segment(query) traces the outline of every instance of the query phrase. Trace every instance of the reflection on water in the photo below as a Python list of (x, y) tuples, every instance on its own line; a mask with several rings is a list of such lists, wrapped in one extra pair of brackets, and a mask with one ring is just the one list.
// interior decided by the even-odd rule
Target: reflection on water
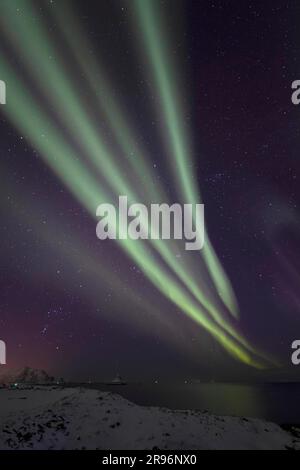
[(89, 388), (94, 388), (114, 392), (140, 405), (168, 407), (174, 409), (193, 409), (206, 410), (214, 414), (261, 418), (281, 423), (300, 423), (300, 383), (252, 385), (207, 383), (209, 384), (129, 384), (125, 386), (113, 385), (93, 384), (85, 385)]

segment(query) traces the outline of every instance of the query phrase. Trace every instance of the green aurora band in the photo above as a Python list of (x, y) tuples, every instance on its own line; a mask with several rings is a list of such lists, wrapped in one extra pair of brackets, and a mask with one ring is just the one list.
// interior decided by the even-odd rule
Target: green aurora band
[[(74, 133), (79, 141), (77, 142), (83, 153), (88, 155), (91, 161), (98, 171), (105, 176), (113, 190), (117, 193), (126, 193), (130, 201), (134, 202), (139, 199), (126, 182), (117, 165), (113, 163), (114, 159), (113, 153), (100, 137), (100, 131), (93, 126), (79, 101), (78, 94), (74, 88), (71, 81), (67, 79), (63, 71), (63, 64), (57, 65), (48, 58), (56, 57), (56, 51), (52, 48), (47, 36), (35, 18), (35, 10), (26, 1), (26, 11), (18, 16), (13, 16), (14, 11), (11, 3), (8, 4), (8, 13), (3, 27), (14, 45), (21, 55), (26, 66), (46, 98), (52, 102), (59, 103), (57, 115), (62, 121), (63, 126), (69, 130), (70, 134)], [(246, 341), (224, 320), (218, 310), (209, 299), (194, 282), (192, 277), (187, 275), (185, 270), (181, 268), (174, 256), (170, 251), (169, 244), (154, 242), (155, 248), (170, 267), (194, 296), (197, 301), (201, 303), (202, 310), (212, 315), (215, 321), (223, 328), (247, 347)], [(147, 174), (147, 178), (151, 181), (151, 175)], [(16, 37), (14, 31), (19, 31)], [(57, 88), (56, 83), (61, 84)], [(22, 36), (20, 41), (20, 33)]]
[[(148, 187), (154, 177), (145, 157), (145, 150), (140, 150), (136, 144), (137, 140), (127, 125), (128, 118), (123, 115), (121, 110), (114, 98), (113, 93), (102, 69), (98, 63), (89, 52), (90, 48), (73, 12), (63, 4), (58, 9), (48, 8), (58, 22), (75, 58), (82, 69), (88, 81), (98, 100), (101, 109), (105, 115), (125, 157), (129, 159), (132, 170), (137, 173), (138, 180), (142, 183), (143, 192), (148, 192), (150, 201), (166, 201), (167, 197), (162, 187)], [(174, 262), (174, 257), (159, 245), (157, 247), (164, 259), (194, 296), (222, 327), (243, 343), (243, 338), (227, 323), (223, 319), (218, 310), (208, 299), (194, 282), (191, 276), (187, 277), (185, 272), (179, 269), (178, 263)], [(228, 300), (225, 304), (233, 313), (237, 313), (236, 303), (233, 292), (221, 267), (206, 236), (207, 253), (205, 256), (209, 262), (210, 270), (203, 263), (202, 268), (206, 271), (205, 275), (213, 274), (213, 281), (216, 277), (215, 284)], [(130, 195), (130, 189), (126, 188), (126, 193)], [(143, 181), (147, 174), (147, 181)], [(68, 18), (67, 23), (64, 18)]]
[[(183, 114), (181, 107), (181, 100), (176, 90), (174, 77), (176, 76), (170, 60), (171, 55), (168, 51), (167, 42), (161, 32), (159, 15), (154, 10), (155, 1), (143, 0), (133, 0), (128, 4), (133, 6), (135, 16), (132, 22), (140, 24), (140, 36), (148, 54), (153, 77), (161, 104), (158, 114), (164, 118), (164, 128), (169, 136), (167, 144), (168, 154), (172, 156), (172, 168), (175, 160), (175, 174), (185, 200), (194, 204), (202, 200), (191, 169), (190, 144), (191, 139), (185, 133), (183, 124), (180, 119)], [(238, 309), (233, 291), (225, 273), (215, 254), (207, 236), (206, 243), (202, 251), (208, 268), (216, 287), (218, 293), (230, 311), (237, 317)]]
[[(0, 59), (1, 73), (9, 88), (8, 102), (4, 109), (11, 121), (39, 152), (46, 162), (93, 217), (97, 206), (102, 202), (111, 202), (117, 194), (126, 194), (131, 202), (138, 200), (137, 194), (131, 188), (119, 168), (114, 154), (84, 108), (75, 87), (48, 36), (30, 1), (2, 0), (1, 7), (5, 13), (0, 20), (11, 46), (15, 48), (34, 82), (49, 102), (56, 104), (55, 118), (43, 103), (29, 93), (27, 84), (17, 74), (3, 53)], [(238, 331), (236, 319), (228, 320), (223, 313), (227, 310), (219, 307), (219, 295), (231, 312), (235, 312), (234, 299), (230, 285), (207, 238), (204, 256), (209, 272), (216, 285), (215, 300), (196, 284), (187, 266), (181, 266), (174, 258), (167, 241), (157, 240), (149, 247), (145, 241), (128, 240), (117, 240), (121, 247), (140, 268), (157, 289), (186, 314), (205, 329), (235, 358), (254, 367), (263, 367), (265, 360), (261, 354), (255, 351)], [(163, 114), (169, 129), (171, 149), (177, 163), (181, 186), (185, 197), (194, 203), (199, 202), (189, 170), (187, 147), (177, 118), (176, 97), (174, 86), (168, 90), (169, 83), (166, 64), (161, 63), (162, 59), (155, 37), (156, 29), (149, 1), (136, 2), (146, 34), (145, 40), (155, 73), (158, 93), (161, 98)], [(105, 102), (101, 101), (117, 139), (127, 156), (131, 154), (134, 140), (122, 114), (107, 86)], [(143, 176), (139, 183), (142, 187), (153, 178), (142, 153), (138, 163), (132, 162), (138, 174)], [(95, 170), (106, 180), (101, 187)], [(94, 62), (91, 66), (90, 81), (96, 67)], [(83, 160), (82, 154), (88, 159), (89, 165)], [(100, 86), (98, 90), (99, 100), (102, 95)]]

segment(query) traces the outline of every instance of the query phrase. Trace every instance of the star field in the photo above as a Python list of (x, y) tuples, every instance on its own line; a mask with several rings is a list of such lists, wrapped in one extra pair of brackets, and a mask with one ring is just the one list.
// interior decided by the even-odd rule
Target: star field
[[(189, 169), (205, 203), (206, 223), (211, 242), (230, 280), (239, 305), (241, 332), (256, 349), (276, 358), (283, 368), (289, 366), (289, 346), (300, 331), (299, 258), (299, 110), (291, 104), (291, 82), (298, 78), (300, 40), (298, 30), (300, 11), (296, 1), (258, 2), (211, 2), (157, 0), (155, 4), (166, 25), (166, 34), (170, 39), (172, 60), (179, 65), (180, 96), (184, 104), (184, 112), (180, 117), (192, 140), (193, 155)], [(86, 208), (44, 161), (41, 152), (25, 134), (19, 132), (0, 107), (1, 269), (0, 335), (9, 345), (9, 367), (33, 366), (47, 369), (55, 374), (77, 378), (100, 378), (113, 376), (117, 371), (129, 378), (173, 377), (238, 378), (248, 377), (249, 367), (228, 356), (215, 339), (197, 325), (151, 283), (140, 265), (111, 241), (101, 245), (95, 234), (95, 222)], [(152, 74), (145, 61), (138, 60), (141, 46), (133, 26), (131, 9), (126, 1), (90, 2), (77, 1), (74, 11), (88, 41), (90, 57), (106, 65), (114, 98), (119, 101), (135, 131), (134, 143), (145, 149), (151, 174), (146, 187), (121, 158), (123, 150), (118, 144), (105, 116), (97, 107), (97, 94), (86, 86), (87, 74), (75, 64), (54, 13), (70, 2), (50, 0), (34, 3), (61, 56), (47, 55), (47, 62), (59, 65), (60, 59), (73, 77), (87, 113), (107, 144), (120, 159), (119, 168), (123, 181), (128, 180), (133, 188), (141, 187), (157, 194), (161, 185), (172, 202), (178, 199), (178, 188), (174, 176), (175, 160), (170, 166), (170, 156), (162, 143), (167, 134), (159, 109), (160, 104)], [(57, 103), (45, 99), (38, 84), (29, 89), (35, 93), (90, 171), (95, 167), (83, 154), (81, 141), (60, 120), (64, 112)], [(30, 79), (15, 51), (11, 56), (11, 63), (25, 80)], [(172, 259), (183, 269), (186, 262), (185, 254), (178, 250), (172, 253)], [(51, 145), (51, 135), (46, 125), (39, 130), (39, 138)], [(1, 25), (2, 50), (11, 51), (9, 42)], [(26, 8), (26, 1), (20, 1), (15, 14), (21, 16)], [(134, 150), (128, 157), (139, 165), (140, 157)], [(99, 187), (106, 189), (106, 181), (99, 176), (97, 180)], [(192, 267), (197, 282), (197, 262)]]

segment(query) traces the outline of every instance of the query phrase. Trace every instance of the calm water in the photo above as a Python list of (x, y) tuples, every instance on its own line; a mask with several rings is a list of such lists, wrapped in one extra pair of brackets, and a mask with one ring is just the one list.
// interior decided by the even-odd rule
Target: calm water
[(300, 424), (300, 383), (255, 385), (221, 384), (211, 383), (207, 384), (176, 384), (172, 385), (162, 384), (130, 384), (122, 386), (116, 385), (90, 384), (85, 386), (89, 388), (93, 388), (117, 393), (139, 405), (168, 407), (174, 409), (193, 409), (206, 410), (212, 413), (223, 415), (264, 418), (282, 424), (287, 423)]

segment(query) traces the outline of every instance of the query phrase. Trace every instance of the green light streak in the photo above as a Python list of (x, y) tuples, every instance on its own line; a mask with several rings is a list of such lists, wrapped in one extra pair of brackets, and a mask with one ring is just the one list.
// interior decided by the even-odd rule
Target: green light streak
[[(13, 91), (9, 96), (8, 103), (4, 110), (14, 124), (30, 141), (33, 146), (38, 149), (47, 163), (61, 179), (80, 202), (95, 216), (95, 208), (102, 202), (109, 202), (112, 198), (99, 184), (95, 175), (88, 170), (71, 144), (66, 141), (65, 137), (45, 112), (29, 94), (24, 85), (11, 69), (2, 56), (0, 60), (2, 77)], [(51, 98), (59, 99), (59, 112), (65, 124), (83, 140), (86, 153), (97, 165), (101, 159), (100, 170), (107, 172), (107, 178), (118, 194), (125, 192), (131, 200), (136, 196), (129, 188), (113, 163), (113, 156), (100, 139), (81, 106), (71, 84), (57, 65), (52, 62), (40, 64), (43, 54), (53, 52), (41, 30), (35, 28), (28, 30), (23, 23), (24, 11), (17, 24), (17, 34), (13, 39), (14, 44), (20, 49), (22, 39), (22, 50), (25, 54), (29, 44), (34, 45), (30, 51), (30, 57), (25, 55), (35, 78), (37, 77)], [(186, 292), (162, 266), (158, 264), (145, 248), (144, 243), (128, 240), (119, 240), (120, 245), (143, 271), (156, 288), (220, 342), (233, 357), (258, 368), (261, 364), (251, 356), (253, 350), (237, 332), (221, 318), (218, 311), (212, 306), (190, 278), (186, 272), (179, 267), (161, 241), (155, 245), (159, 252), (178, 276), (200, 301), (201, 305), (196, 304)], [(210, 319), (203, 305), (214, 315), (221, 325)], [(0, 5), (12, 7), (14, 1)], [(26, 1), (26, 12), (30, 3)], [(7, 16), (4, 21), (9, 24)]]
[[(149, 191), (149, 186), (155, 177), (146, 163), (144, 156), (146, 150), (140, 151), (136, 145), (137, 138), (132, 133), (127, 124), (128, 118), (123, 115), (121, 110), (114, 98), (113, 93), (103, 71), (99, 64), (99, 57), (96, 61), (90, 53), (90, 47), (71, 9), (61, 4), (58, 9), (49, 8), (49, 11), (54, 12), (54, 16), (58, 22), (65, 37), (72, 50), (74, 56), (84, 72), (97, 98), (99, 105), (104, 112), (114, 134), (124, 153), (128, 158), (133, 167), (137, 172), (139, 179), (147, 185), (143, 187), (143, 191), (148, 193), (151, 200), (167, 201), (167, 197), (162, 188), (150, 186), (151, 191)], [(198, 286), (192, 281), (190, 277), (185, 276), (185, 273), (178, 270), (178, 264), (173, 262), (173, 258), (164, 253), (163, 257), (177, 274), (197, 300), (201, 303), (206, 310), (210, 312), (216, 321), (236, 338), (243, 342), (243, 338), (239, 335), (225, 322), (212, 302), (208, 302), (207, 297), (200, 291)], [(231, 305), (234, 312), (238, 307), (233, 307), (234, 297), (230, 284), (226, 279), (226, 275), (214, 254), (213, 249), (207, 238), (207, 256), (210, 261), (211, 270), (215, 273), (219, 272), (219, 283), (222, 292), (232, 292), (226, 297), (231, 299)], [(143, 179), (147, 174), (147, 180)], [(175, 133), (177, 137), (177, 128)]]
[(136, 173), (137, 181), (142, 192), (148, 194), (149, 199), (153, 202), (167, 201), (166, 196), (155, 180), (155, 175), (152, 169), (147, 163), (147, 158), (145, 149), (140, 150), (140, 145), (137, 144), (138, 139), (129, 126), (128, 122), (129, 116), (125, 114), (120, 105), (116, 100), (108, 79), (105, 75), (104, 68), (99, 62), (99, 56), (96, 61), (94, 57), (90, 52), (91, 47), (74, 14), (71, 8), (68, 8), (66, 4), (61, 4), (57, 7), (49, 6), (49, 11), (58, 23), (74, 57), (81, 68), (93, 92), (99, 107), (104, 114), (112, 132), (122, 151), (124, 156), (130, 164), (132, 170)]
[[(70, 132), (75, 134), (85, 154), (89, 156), (94, 164), (105, 177), (117, 194), (126, 194), (131, 202), (138, 200), (138, 196), (134, 193), (114, 162), (114, 156), (101, 138), (100, 130), (95, 128), (81, 104), (80, 99), (71, 81), (67, 79), (63, 71), (64, 65), (58, 61), (56, 53), (43, 30), (40, 21), (36, 21), (36, 14), (29, 0), (26, 1), (26, 9), (16, 16), (14, 2), (10, 0), (2, 5), (6, 12), (3, 23), (3, 27), (16, 48), (21, 54), (25, 64), (47, 98), (58, 105), (58, 114), (64, 125)], [(214, 320), (231, 335), (251, 350), (251, 348), (232, 326), (223, 319), (221, 314), (209, 299), (180, 265), (169, 250), (169, 245), (160, 241), (153, 243), (154, 248), (158, 251), (164, 260), (200, 303), (204, 312), (211, 314)], [(129, 138), (129, 131), (126, 126), (121, 135), (126, 138), (120, 140), (124, 147), (129, 151), (128, 144), (134, 140)], [(124, 119), (114, 106), (116, 121), (124, 123)], [(110, 97), (109, 89), (105, 88), (105, 96)], [(148, 182), (151, 180), (151, 175), (146, 173)], [(146, 172), (145, 164), (140, 170)], [(113, 121), (113, 115), (109, 114), (110, 120)], [(108, 102), (104, 108), (108, 108)], [(110, 98), (109, 103), (113, 103)]]
[[(70, 244), (65, 242), (65, 227), (61, 227), (57, 225), (54, 214), (48, 215), (51, 210), (49, 206), (45, 211), (47, 214), (47, 225), (40, 224), (41, 214), (33, 205), (33, 201), (28, 199), (25, 194), (19, 195), (12, 187), (6, 188), (2, 188), (4, 193), (8, 192), (18, 203), (14, 208), (14, 214), (18, 219), (22, 221), (23, 226), (33, 228), (43, 239), (51, 249), (55, 252), (59, 251), (68, 263), (72, 265), (75, 273), (78, 269), (79, 265), (83, 271), (89, 273), (89, 282), (97, 287), (100, 284), (114, 291), (114, 300), (117, 304), (116, 298), (126, 302), (127, 310), (130, 314), (134, 311), (139, 311), (146, 315), (147, 321), (145, 324), (145, 315), (134, 314), (135, 325), (138, 323), (139, 328), (149, 332), (149, 328), (153, 325), (153, 320), (168, 331), (166, 339), (172, 343), (172, 336), (176, 336), (175, 326), (169, 319), (161, 315), (157, 305), (147, 299), (143, 298), (134, 290), (130, 288), (112, 271), (106, 265), (104, 269), (99, 269), (99, 263), (90, 251), (75, 234), (72, 234), (72, 243)], [(95, 307), (99, 307), (99, 292), (97, 291), (94, 301)], [(7, 200), (1, 197), (0, 202), (0, 207), (7, 207)], [(88, 301), (92, 300), (89, 288)], [(121, 315), (122, 322), (129, 320)], [(122, 311), (118, 313), (118, 322), (120, 319), (120, 314)], [(75, 287), (71, 283), (70, 288)], [(64, 282), (69, 280), (64, 278)]]
[[(170, 58), (171, 55), (167, 46), (167, 42), (161, 33), (162, 29), (160, 23), (157, 12), (154, 11), (155, 2), (151, 0), (132, 0), (130, 3), (133, 7), (139, 21), (142, 41), (148, 55), (152, 68), (153, 76), (159, 98), (160, 96), (161, 106), (159, 112), (163, 117), (165, 126), (169, 137), (167, 145), (172, 156), (174, 156), (176, 167), (175, 176), (178, 180), (182, 193), (187, 201), (194, 204), (201, 201), (199, 193), (192, 170), (190, 153), (191, 153), (189, 142), (192, 140), (187, 136), (180, 118), (183, 114), (181, 104), (181, 100), (177, 91), (174, 79), (175, 75)], [(208, 236), (206, 236), (206, 243), (202, 251), (210, 274), (215, 284), (218, 293), (225, 304), (232, 314), (238, 317), (238, 309), (233, 290), (221, 265), (209, 241)], [(136, 18), (134, 18), (134, 24), (136, 24)]]

